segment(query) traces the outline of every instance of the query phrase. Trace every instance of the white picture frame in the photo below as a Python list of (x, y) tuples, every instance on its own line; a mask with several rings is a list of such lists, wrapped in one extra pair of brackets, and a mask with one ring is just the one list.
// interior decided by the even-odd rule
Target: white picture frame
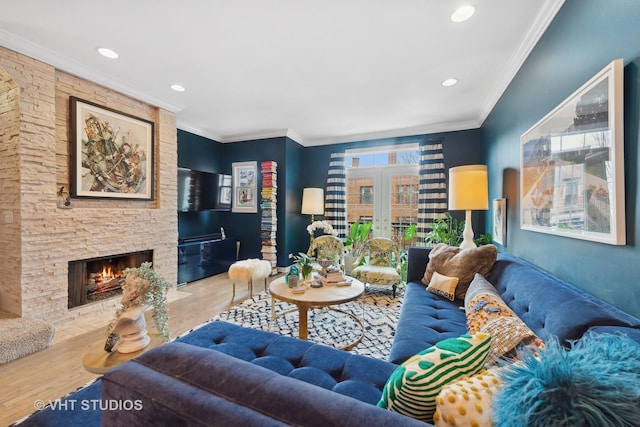
[(241, 213), (257, 213), (258, 200), (257, 187), (257, 161), (250, 161), (248, 162), (236, 162), (232, 163), (233, 188), (232, 205), (232, 212)]
[(623, 96), (623, 61), (619, 59), (613, 61), (521, 136), (520, 211), (520, 229), (623, 246), (626, 242), (625, 214)]
[(492, 222), (492, 237), (493, 241), (503, 246), (506, 246), (507, 239), (506, 238), (506, 227), (507, 223), (506, 218), (507, 211), (506, 210), (506, 198), (497, 198), (493, 199), (492, 206), (493, 221)]

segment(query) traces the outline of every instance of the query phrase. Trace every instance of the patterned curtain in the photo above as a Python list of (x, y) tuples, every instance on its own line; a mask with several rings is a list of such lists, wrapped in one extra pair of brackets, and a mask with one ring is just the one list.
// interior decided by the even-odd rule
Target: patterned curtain
[(333, 227), (341, 240), (346, 237), (347, 222), (346, 217), (346, 187), (344, 151), (331, 153), (325, 196), (325, 218)]
[(419, 243), (423, 243), (426, 236), (432, 228), (431, 226), (434, 219), (441, 216), (447, 209), (447, 199), (446, 176), (444, 164), (444, 157), (442, 147), (442, 137), (428, 139), (420, 144), (419, 183), (418, 207), (418, 221), (416, 233), (417, 239)]

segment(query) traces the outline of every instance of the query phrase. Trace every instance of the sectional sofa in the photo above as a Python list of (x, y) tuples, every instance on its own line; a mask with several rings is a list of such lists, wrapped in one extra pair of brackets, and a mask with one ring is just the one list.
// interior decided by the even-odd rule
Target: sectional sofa
[[(463, 300), (452, 301), (427, 291), (421, 281), (428, 261), (429, 249), (414, 247), (409, 249), (408, 282), (389, 361), (377, 360), (289, 337), (218, 321), (209, 323), (172, 343), (159, 347), (106, 373), (102, 381), (102, 398), (111, 401), (140, 401), (143, 409), (134, 411), (118, 408), (102, 411), (102, 425), (239, 425), (372, 426), (426, 425), (417, 420), (376, 407), (386, 381), (398, 365), (417, 353), (444, 339), (459, 336), (467, 331)], [(500, 253), (488, 277), (512, 310), (541, 338), (557, 337), (562, 343), (578, 340), (588, 332), (624, 333), (640, 344), (640, 320), (633, 317), (520, 259), (508, 253)]]

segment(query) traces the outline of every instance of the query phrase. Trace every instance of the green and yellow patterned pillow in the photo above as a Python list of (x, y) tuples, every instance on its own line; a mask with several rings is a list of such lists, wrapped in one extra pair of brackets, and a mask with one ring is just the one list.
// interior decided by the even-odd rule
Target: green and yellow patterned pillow
[(485, 333), (477, 333), (472, 335), (465, 334), (457, 338), (446, 339), (408, 359), (392, 373), (383, 390), (382, 396), (377, 406), (427, 422), (432, 423), (436, 405), (436, 397), (444, 385), (458, 378), (472, 375), (480, 371), (483, 367), (490, 348), (491, 337)]

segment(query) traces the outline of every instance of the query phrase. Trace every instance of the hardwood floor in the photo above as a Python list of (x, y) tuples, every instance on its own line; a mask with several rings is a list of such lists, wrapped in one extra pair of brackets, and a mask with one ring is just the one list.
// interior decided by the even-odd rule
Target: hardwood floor
[[(95, 330), (59, 342), (46, 349), (23, 358), (0, 365), (0, 425), (8, 425), (33, 412), (36, 401), (48, 402), (59, 398), (100, 377), (85, 370), (82, 364), (82, 359), (89, 346), (99, 340), (104, 340), (106, 324), (96, 325)], [(169, 325), (173, 338), (206, 321), (230, 307), (232, 290), (227, 272), (187, 284), (179, 288), (179, 292), (184, 292), (190, 295), (169, 303)], [(249, 297), (249, 293), (245, 286), (239, 285), (236, 290), (236, 303)], [(151, 311), (146, 311), (147, 324), (152, 326)], [(259, 284), (254, 284), (254, 294), (262, 291), (263, 287)], [(277, 277), (273, 276), (268, 282)]]

